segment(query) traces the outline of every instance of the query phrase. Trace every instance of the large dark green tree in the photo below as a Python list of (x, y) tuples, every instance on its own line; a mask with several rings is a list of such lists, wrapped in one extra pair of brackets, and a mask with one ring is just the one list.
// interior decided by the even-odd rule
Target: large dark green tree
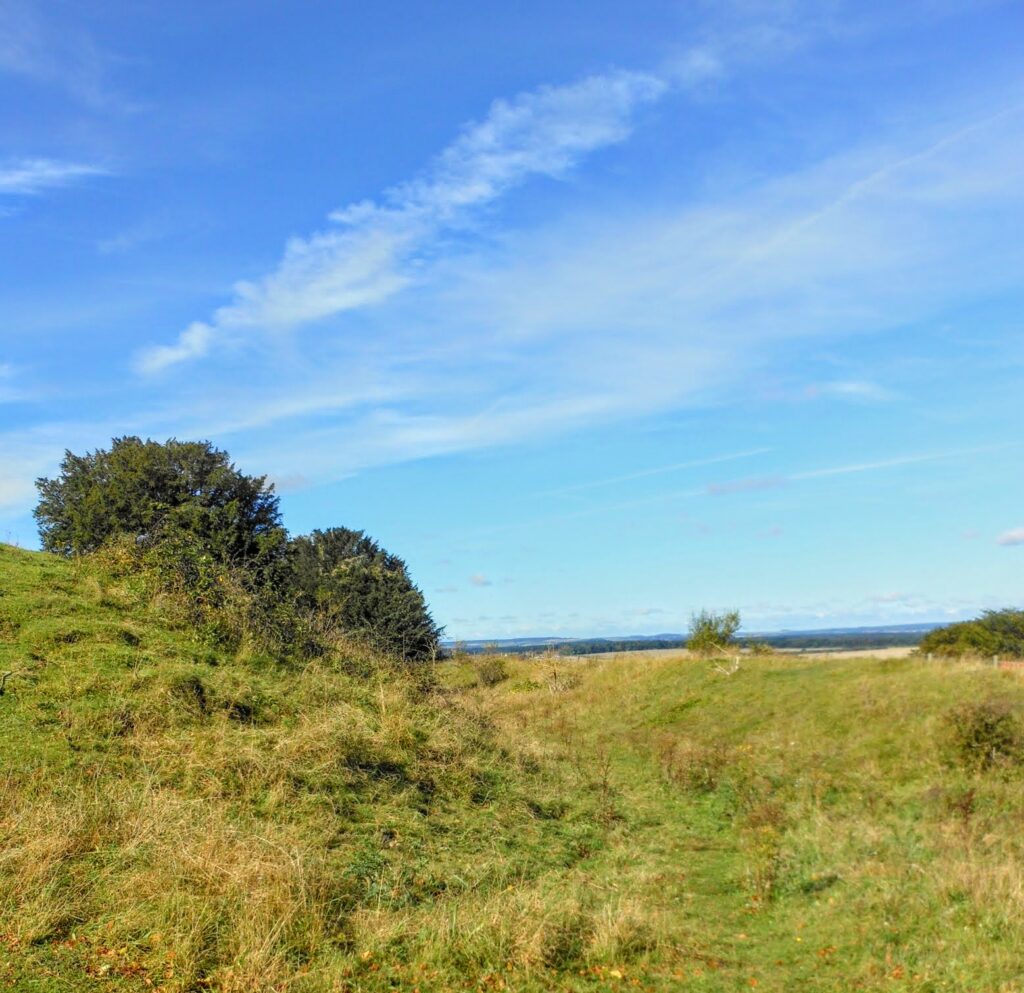
[(39, 499), (35, 512), (44, 549), (64, 555), (92, 552), (114, 536), (129, 535), (141, 543), (155, 544), (166, 538), (184, 538), (217, 560), (264, 584), (284, 560), (288, 536), (281, 525), (278, 500), (266, 478), (245, 475), (233, 465), (227, 453), (206, 442), (183, 442), (172, 439), (164, 443), (128, 436), (114, 439), (110, 448), (79, 455), (66, 451), (58, 477), (37, 479)]
[(441, 631), (431, 617), (422, 593), (412, 582), (405, 563), (360, 531), (337, 527), (293, 539), (291, 543), (292, 574), (295, 593), (302, 605), (331, 619), (339, 628), (364, 639), (377, 649), (408, 662), (426, 661), (436, 655)]

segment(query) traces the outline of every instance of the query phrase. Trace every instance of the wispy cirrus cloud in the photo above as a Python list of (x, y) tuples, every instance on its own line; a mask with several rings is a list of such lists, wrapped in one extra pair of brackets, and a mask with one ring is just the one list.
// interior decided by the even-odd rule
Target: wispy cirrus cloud
[(713, 496), (719, 496), (737, 493), (754, 492), (777, 488), (785, 484), (786, 477), (779, 475), (752, 477), (724, 482), (713, 482), (706, 485), (706, 494)]
[[(293, 241), (275, 270), (246, 284), (210, 318), (190, 323), (176, 340), (141, 351), (136, 367), (149, 374), (207, 356), (173, 397), (179, 417), (160, 416), (160, 432), (229, 436), (233, 447), (277, 474), (323, 482), (374, 466), (507, 444), (682, 407), (720, 403), (746, 389), (789, 345), (882, 333), (1018, 283), (1024, 248), (999, 233), (1021, 215), (1024, 115), (1013, 107), (952, 128), (946, 109), (916, 131), (877, 135), (873, 142), (766, 179), (758, 173), (733, 186), (676, 193), (638, 191), (625, 207), (605, 200), (599, 210), (552, 211), (529, 223), (503, 226), (494, 208), (502, 196), (532, 177), (565, 177), (598, 149), (623, 142), (638, 125), (639, 110), (661, 100), (658, 115), (684, 112), (674, 76), (659, 72), (615, 72), (497, 102), (480, 122), (468, 126), (420, 176), (371, 202), (344, 208), (324, 232)], [(832, 381), (832, 395), (863, 399), (873, 393), (866, 379)], [(315, 322), (318, 330), (291, 350), (291, 337), (260, 333)], [(235, 344), (229, 372), (217, 363), (218, 344)], [(714, 73), (697, 59), (697, 76)]]
[(17, 395), (13, 385), (14, 377), (14, 368), (10, 363), (0, 362), (0, 402), (4, 402), (11, 399)]
[[(415, 369), (421, 381), (396, 405), (370, 405), (315, 430), (315, 461), (334, 461), (341, 475), (371, 465), (486, 447), (701, 402), (754, 377), (787, 342), (880, 333), (940, 311), (951, 302), (1013, 284), (1024, 253), (1004, 250), (987, 265), (964, 265), (964, 258), (986, 259), (996, 231), (1024, 203), (1016, 177), (1023, 162), (1024, 115), (1015, 106), (944, 131), (923, 123), (919, 132), (890, 135), (719, 199), (708, 196), (565, 216), (503, 230), (488, 208), (532, 176), (564, 177), (597, 149), (626, 141), (641, 109), (678, 91), (677, 77), (663, 71), (609, 73), (495, 102), (486, 118), (467, 126), (418, 178), (334, 213), (330, 228), (289, 244), (279, 265), (262, 278), (237, 285), (234, 299), (166, 344), (145, 348), (136, 356), (136, 368), (147, 375), (214, 354), (219, 344), (266, 347), (283, 337), (263, 334), (317, 322), (318, 337), (303, 339), (314, 355), (334, 349), (313, 374), (351, 386), (351, 367), (360, 369), (359, 384), (381, 395)], [(869, 380), (845, 379), (820, 383), (821, 394), (859, 402), (882, 402), (890, 394)], [(283, 472), (304, 471), (291, 447), (262, 453)], [(274, 410), (296, 384), (284, 381), (259, 395)], [(695, 60), (696, 77), (707, 79), (725, 72), (717, 60)], [(235, 367), (259, 349), (240, 347), (231, 352)], [(324, 414), (338, 409), (325, 391)]]
[(819, 397), (834, 398), (859, 402), (885, 402), (895, 399), (893, 392), (876, 383), (860, 380), (839, 380), (812, 384), (805, 389), (805, 396), (809, 399), (814, 399)]
[(1024, 545), (1024, 527), (1020, 527), (1007, 530), (998, 536), (997, 543), (1003, 546), (1011, 546)]
[(788, 478), (795, 480), (806, 480), (834, 476), (848, 475), (900, 467), (924, 463), (954, 459), (966, 456), (979, 455), (1006, 449), (1011, 446), (1005, 444), (994, 444), (970, 448), (909, 455), (875, 461), (859, 462), (793, 473)]
[[(469, 124), (420, 177), (387, 190), (379, 200), (354, 203), (329, 215), (334, 226), (308, 237), (291, 239), (277, 268), (260, 280), (236, 284), (234, 301), (217, 310), (209, 322), (192, 324), (175, 343), (142, 352), (137, 367), (148, 373), (205, 354), (217, 330), (291, 327), (382, 302), (417, 280), (417, 268), (429, 262), (441, 232), (457, 232), (474, 214), (532, 176), (562, 177), (589, 153), (627, 138), (637, 109), (660, 98), (670, 86), (666, 80), (650, 73), (620, 71), (592, 76), (566, 86), (545, 86), (507, 100), (495, 100), (483, 121)], [(715, 72), (713, 63), (690, 63), (692, 74)]]
[(0, 5), (0, 71), (40, 83), (61, 88), (80, 103), (94, 110), (108, 110), (112, 107), (128, 107), (126, 103), (112, 94), (107, 77), (112, 60), (95, 41), (91, 34), (76, 23), (73, 9), (62, 11), (59, 15), (47, 11), (44, 5), (26, 0), (1, 0)]
[[(696, 487), (671, 490), (639, 498), (599, 504), (581, 509), (544, 515), (506, 524), (473, 530), (472, 536), (482, 536), (523, 529), (532, 529), (539, 525), (558, 523), (611, 514), (625, 510), (633, 510), (684, 501), (767, 491), (793, 483), (809, 481), (836, 476), (884, 471), (917, 464), (970, 457), (1012, 447), (1008, 444), (904, 456), (868, 462), (859, 462), (791, 472), (783, 472), (757, 477), (723, 481), (712, 481)], [(772, 525), (765, 533), (765, 537), (780, 537), (784, 530), (777, 525)], [(697, 524), (697, 531), (702, 534), (709, 533), (707, 525)]]
[(39, 194), (48, 189), (70, 185), (84, 178), (108, 174), (108, 170), (97, 165), (62, 161), (44, 158), (10, 160), (0, 163), (0, 195), (15, 196), (30, 196)]
[(637, 480), (730, 461), (752, 457), (769, 453), (772, 449), (765, 447), (737, 452), (684, 461), (590, 481), (550, 490), (540, 491), (535, 496), (562, 495), (597, 488), (616, 485), (625, 482), (633, 482)]
[(26, 399), (30, 395), (16, 383), (16, 369), (11, 363), (0, 362), (0, 404), (16, 402)]

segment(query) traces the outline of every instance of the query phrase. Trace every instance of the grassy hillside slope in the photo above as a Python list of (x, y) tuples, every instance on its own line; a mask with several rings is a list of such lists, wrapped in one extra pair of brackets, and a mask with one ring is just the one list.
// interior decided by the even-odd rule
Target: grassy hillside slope
[[(165, 604), (147, 599), (131, 580), (113, 578), (95, 563), (74, 563), (0, 546), (0, 671), (12, 672), (0, 704), (0, 980), (18, 989), (77, 990), (88, 976), (110, 989), (358, 989), (364, 982), (386, 987), (413, 962), (428, 986), (443, 975), (478, 969), (471, 934), (449, 946), (443, 939), (481, 899), (575, 863), (596, 843), (586, 797), (561, 819), (538, 817), (553, 789), (533, 757), (506, 749), (482, 717), (358, 655), (291, 669), (247, 649), (229, 650), (174, 622)], [(484, 951), (504, 963), (503, 938), (498, 933)]]
[(357, 653), (294, 668), (245, 646), (219, 645), (187, 627), (129, 576), (0, 546), (0, 672), (13, 671), (0, 702), (0, 984), (18, 990), (524, 990), (897, 990), (1018, 991), (1024, 989), (1024, 777), (1012, 755), (982, 770), (946, 760), (947, 714), (959, 701), (995, 702), (994, 715), (1024, 710), (1022, 676), (975, 665), (902, 660), (749, 659), (731, 676), (708, 662), (667, 658), (507, 662), (509, 679), (483, 686), (477, 659), (442, 666), (437, 688), (420, 685)]
[[(966, 765), (949, 726), (949, 713), (966, 706), (966, 759), (986, 756), (990, 742), (973, 738), (972, 706), (1017, 720), (1024, 707), (1022, 676), (976, 664), (930, 663), (921, 659), (747, 659), (737, 671), (683, 658), (636, 660), (628, 655), (590, 663), (561, 661), (516, 668), (510, 680), (490, 692), (488, 711), (514, 740), (536, 735), (598, 780), (605, 780), (616, 838), (596, 865), (577, 868), (581, 891), (592, 893), (597, 914), (605, 893), (614, 892), (655, 951), (619, 970), (651, 989), (1018, 991), (1024, 989), (1024, 787), (1018, 742), (1003, 742), (1012, 754), (983, 770)], [(546, 679), (571, 688), (558, 693), (534, 687)]]

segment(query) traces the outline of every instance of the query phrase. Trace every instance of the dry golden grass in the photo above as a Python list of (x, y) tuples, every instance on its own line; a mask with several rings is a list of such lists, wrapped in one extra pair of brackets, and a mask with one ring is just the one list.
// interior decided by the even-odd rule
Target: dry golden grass
[(505, 661), (507, 679), (470, 661), (445, 667), (435, 691), (347, 648), (311, 666), (290, 666), (249, 646), (214, 646), (110, 573), (0, 548), (0, 669), (18, 672), (0, 702), (0, 986), (37, 993), (72, 989), (196, 991), (571, 990), (821, 990), (1020, 991), (1024, 951), (1024, 774), (1010, 759), (983, 769), (951, 765), (942, 747), (946, 715), (956, 703), (998, 701), (1013, 714), (1024, 711), (1022, 675), (978, 664), (930, 664), (920, 659), (744, 658), (737, 672), (676, 655)]

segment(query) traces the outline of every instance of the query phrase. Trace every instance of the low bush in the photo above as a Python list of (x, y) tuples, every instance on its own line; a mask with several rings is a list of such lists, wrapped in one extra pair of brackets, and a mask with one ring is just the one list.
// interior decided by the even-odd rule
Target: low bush
[(939, 742), (948, 762), (974, 772), (980, 772), (996, 767), (1020, 762), (1024, 755), (1024, 732), (1019, 715), (1010, 705), (1002, 701), (989, 701), (978, 703), (966, 703), (958, 705), (946, 713)]
[(490, 687), (497, 685), (509, 679), (510, 674), (505, 660), (496, 656), (488, 656), (478, 661), (475, 667), (479, 683), (483, 686)]
[(692, 615), (686, 645), (687, 649), (696, 654), (707, 657), (728, 653), (734, 644), (734, 640), (741, 623), (739, 612), (734, 610), (719, 613), (703, 610)]

